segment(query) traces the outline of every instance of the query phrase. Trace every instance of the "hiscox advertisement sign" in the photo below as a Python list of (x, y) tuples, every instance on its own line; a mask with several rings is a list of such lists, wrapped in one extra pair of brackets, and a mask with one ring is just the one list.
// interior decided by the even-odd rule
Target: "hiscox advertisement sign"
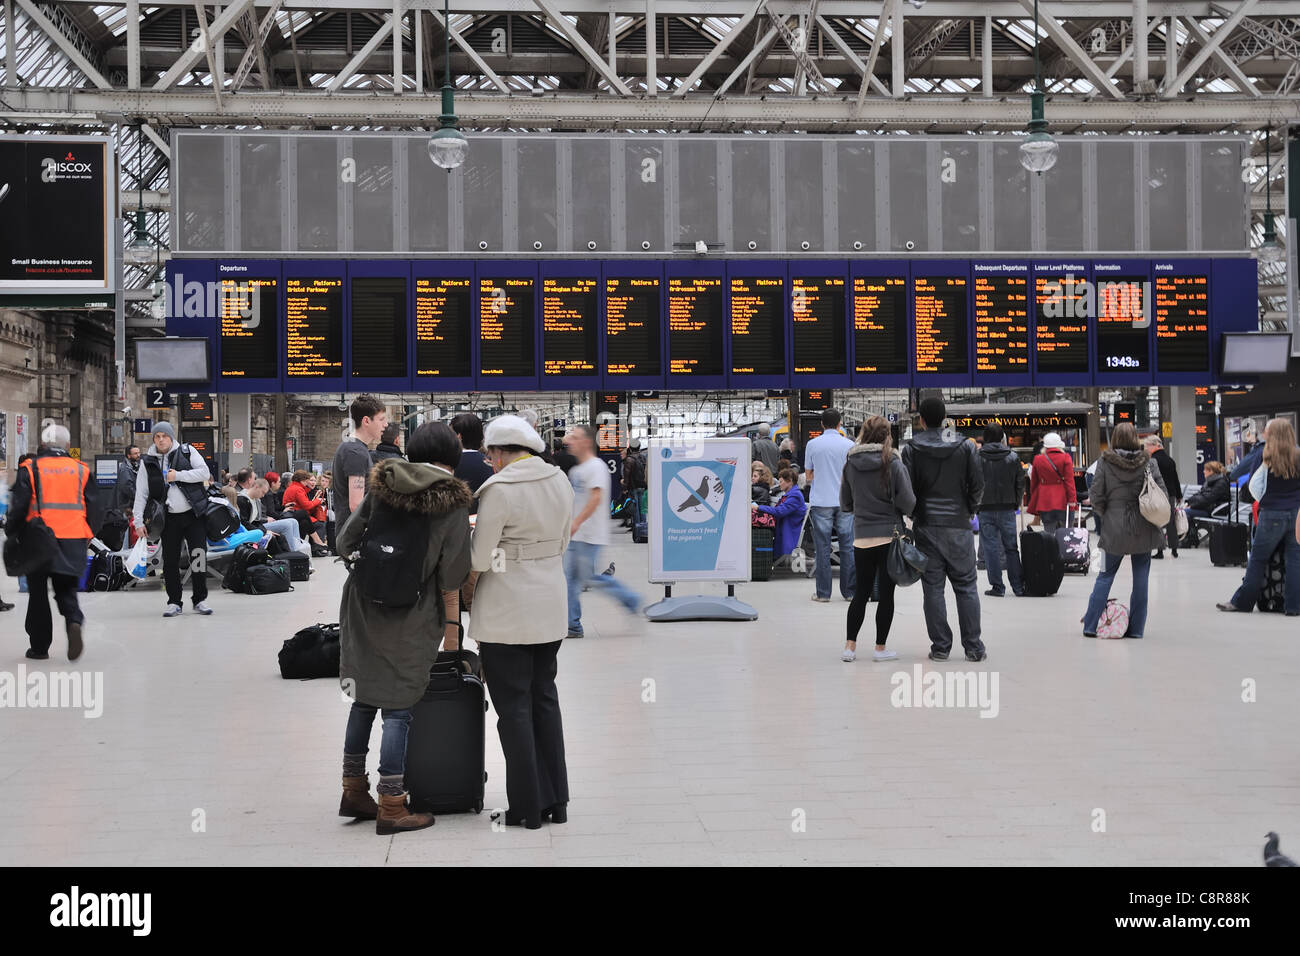
[(116, 176), (111, 141), (105, 137), (0, 136), (0, 267), (0, 293), (56, 294), (81, 291), (114, 291), (111, 242)]

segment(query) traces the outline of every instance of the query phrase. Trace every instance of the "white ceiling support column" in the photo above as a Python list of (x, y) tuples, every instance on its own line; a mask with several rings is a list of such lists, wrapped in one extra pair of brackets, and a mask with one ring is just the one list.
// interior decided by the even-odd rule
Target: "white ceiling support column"
[(415, 54), (415, 91), (418, 95), (424, 92), (423, 73), (424, 64), (423, 59), (423, 26), (421, 22), (421, 12), (418, 7), (411, 10), (412, 18), (412, 30), (414, 38)]
[(842, 56), (849, 62), (862, 78), (862, 85), (864, 89), (869, 83), (879, 93), (884, 96), (890, 95), (888, 89), (872, 74), (865, 73), (865, 65), (826, 19), (819, 14), (815, 19), (823, 33)]
[(18, 87), (17, 60), (13, 5), (12, 0), (4, 0), (3, 7), (5, 22), (5, 57), (4, 86), (14, 88)]
[(894, 7), (891, 19), (891, 50), (892, 60), (891, 83), (891, 93), (894, 98), (901, 98), (905, 92), (905, 38), (904, 15), (902, 5), (902, 0), (894, 0)]
[[(211, 80), (211, 88), (216, 99), (218, 109), (222, 108), (222, 91), (224, 84), (224, 80), (216, 65), (211, 37), (206, 20), (206, 14), (201, 3), (196, 2), (194, 6), (198, 17), (200, 28), (200, 42), (207, 61)], [(219, 42), (217, 52), (223, 54), (223, 47)]]
[[(338, 92), (350, 78), (355, 75), (379, 46), (393, 33), (396, 20), (391, 16), (387, 16), (376, 32), (327, 86), (327, 92)], [(412, 0), (396, 0), (393, 11), (405, 10)]]
[[(494, 71), (483, 60), (476, 50), (465, 41), (462, 35), (443, 20), (442, 12), (431, 8), (429, 12), (436, 23), (449, 33), (451, 39), (471, 60), (475, 65), (502, 93), (509, 95), (513, 92), (508, 84)], [(437, 80), (433, 77), (433, 85), (437, 87)]]
[(981, 90), (983, 96), (990, 97), (994, 96), (993, 85), (992, 32), (993, 32), (992, 17), (986, 14), (983, 20), (983, 26), (981, 50), (982, 70)]
[(646, 0), (646, 76), (647, 94), (652, 97), (657, 95), (657, 54), (656, 17), (654, 9), (654, 0)]
[(1136, 91), (1140, 93), (1147, 92), (1146, 88), (1149, 80), (1147, 0), (1134, 0), (1132, 23), (1134, 68), (1133, 75), (1133, 84)]
[(610, 0), (608, 16), (608, 41), (607, 45), (608, 65), (611, 72), (617, 72), (616, 36), (617, 24), (616, 4), (614, 0)]
[[(1121, 69), (1134, 55), (1135, 44), (1128, 44), (1106, 71), (1107, 79), (1113, 79)], [(1159, 18), (1152, 18), (1149, 23), (1147, 33), (1149, 38), (1150, 34), (1156, 30), (1163, 21)]]
[[(1040, 21), (1043, 28), (1061, 50), (1080, 70), (1085, 78), (1100, 90), (1107, 92), (1115, 99), (1124, 100), (1124, 94), (1110, 81), (1102, 70), (1083, 50), (1068, 32), (1060, 24), (1054, 11), (1039, 3)], [(1020, 0), (1021, 4), (1032, 17), (1034, 10), (1034, 0)]]
[[(873, 76), (876, 62), (878, 58), (883, 41), (883, 37), (893, 11), (898, 5), (898, 0), (882, 0), (880, 17), (878, 17), (876, 27), (868, 57), (864, 65), (865, 75)], [(866, 100), (867, 84), (863, 83), (860, 89), (856, 107), (855, 115), (859, 115)]]
[(404, 84), (402, 57), (403, 47), (403, 30), (402, 25), (405, 11), (400, 0), (393, 0), (393, 6), (392, 19), (394, 24), (393, 33), (393, 59), (392, 82), (394, 94), (401, 95)]
[(616, 72), (607, 65), (585, 39), (573, 23), (548, 0), (532, 0), (544, 14), (549, 23), (563, 34), (588, 63), (608, 82), (615, 92), (628, 97), (632, 96), (631, 90), (621, 81)]
[[(39, 28), (80, 71), (98, 88), (106, 90), (112, 89), (111, 85), (88, 60), (71, 40), (59, 30), (31, 0), (18, 0), (19, 4), (27, 15)], [(6, 18), (6, 43), (13, 43), (12, 17), (10, 9)], [(10, 72), (16, 70), (17, 58), (15, 52), (9, 52)], [(12, 51), (12, 47), (7, 45), (6, 49)]]
[(1170, 88), (1178, 72), (1178, 56), (1179, 46), (1178, 35), (1179, 21), (1177, 16), (1169, 16), (1165, 44), (1165, 76), (1163, 88)]
[(768, 32), (762, 37), (713, 94), (716, 99), (723, 96), (741, 75), (750, 68), (775, 40), (777, 33), (776, 28), (770, 28)]
[[(160, 91), (165, 90), (174, 85), (176, 81), (188, 73), (204, 54), (204, 50), (197, 50), (191, 45), (157, 82), (152, 89)], [(230, 29), (247, 8), (253, 5), (256, 0), (238, 0), (218, 15), (211, 25), (211, 33), (220, 36)]]
[(1243, 92), (1258, 97), (1262, 95), (1237, 64), (1219, 45), (1214, 45), (1214, 41), (1201, 28), (1192, 17), (1187, 17), (1186, 22), (1189, 31), (1204, 48), (1208, 45), (1212, 46), (1212, 55), (1220, 61), (1232, 76), (1235, 83)]
[[(1258, 0), (1242, 0), (1235, 12), (1217, 29), (1213, 37), (1202, 43), (1201, 47), (1163, 92), (1164, 98), (1171, 98), (1181, 91), (1187, 83), (1216, 50), (1220, 49), (1223, 40), (1231, 34), (1255, 5)], [(1195, 24), (1193, 17), (1187, 17), (1189, 31), (1204, 35)]]
[(693, 88), (700, 79), (749, 25), (759, 11), (765, 4), (766, 0), (759, 0), (718, 42), (715, 46), (672, 94), (673, 97), (680, 97)]
[(140, 21), (139, 0), (128, 0), (126, 8), (127, 60), (128, 88), (132, 90), (140, 90), (141, 82), (140, 49), (140, 36), (139, 31)]
[[(204, 40), (207, 51), (207, 59), (214, 89), (218, 91), (218, 102), (220, 102), (220, 91), (224, 90), (226, 85), (225, 74), (224, 38), (227, 31), (223, 30), (219, 32), (212, 30), (208, 37)], [(214, 15), (220, 16), (223, 7), (219, 4), (214, 4)], [(206, 20), (204, 14), (200, 11), (200, 20)], [(215, 43), (210, 42), (212, 37), (215, 37)], [(196, 2), (196, 9), (200, 5)]]
[(172, 153), (169, 145), (151, 125), (147, 123), (141, 126), (145, 134), (155, 145), (164, 156), (170, 161)]

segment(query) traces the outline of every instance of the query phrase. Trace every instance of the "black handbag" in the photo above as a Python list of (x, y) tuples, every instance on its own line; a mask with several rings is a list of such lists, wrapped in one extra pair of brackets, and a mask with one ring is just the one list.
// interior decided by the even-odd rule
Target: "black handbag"
[[(910, 532), (903, 528), (896, 526), (886, 559), (886, 571), (898, 587), (907, 587), (913, 585), (920, 579), (928, 561), (927, 557), (917, 548)], [(889, 484), (891, 505), (893, 501), (893, 485), (891, 476)]]
[[(6, 571), (11, 576), (24, 576), (47, 568), (59, 554), (59, 540), (39, 515), (24, 524), (19, 534), (7, 537), (3, 549), (3, 559)], [(30, 469), (33, 480), (32, 499), (28, 509), (34, 504), (39, 512), (41, 500), (39, 470), (34, 459)]]

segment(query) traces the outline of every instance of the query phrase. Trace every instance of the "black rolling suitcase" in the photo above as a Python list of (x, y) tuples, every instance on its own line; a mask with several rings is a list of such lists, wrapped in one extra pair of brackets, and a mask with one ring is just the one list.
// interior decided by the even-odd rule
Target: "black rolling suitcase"
[(430, 682), (423, 698), (413, 707), (407, 747), (405, 782), (412, 811), (433, 813), (483, 811), (486, 776), (485, 767), (485, 715), (487, 704), (478, 655), (468, 651), (445, 651), (439, 653), (430, 675)]
[(1045, 532), (1022, 528), (1019, 535), (1019, 547), (1026, 592), (1029, 596), (1051, 596), (1056, 594), (1064, 577), (1065, 566), (1056, 537)]
[(1285, 612), (1285, 554), (1286, 542), (1282, 541), (1270, 557), (1266, 569), (1264, 582), (1257, 604), (1258, 611), (1280, 613)]
[(297, 551), (289, 551), (269, 559), (269, 564), (284, 564), (288, 569), (291, 581), (298, 582), (308, 581), (312, 572), (311, 560), (307, 555)]
[(1236, 520), (1239, 497), (1239, 488), (1230, 488), (1230, 507), (1227, 524), (1215, 524), (1210, 530), (1209, 541), (1210, 558), (1213, 566), (1246, 566), (1249, 541), (1249, 528), (1247, 524)]
[(760, 527), (751, 527), (752, 548), (751, 573), (751, 581), (768, 581), (771, 577), (773, 562), (773, 553), (774, 533), (772, 529)]

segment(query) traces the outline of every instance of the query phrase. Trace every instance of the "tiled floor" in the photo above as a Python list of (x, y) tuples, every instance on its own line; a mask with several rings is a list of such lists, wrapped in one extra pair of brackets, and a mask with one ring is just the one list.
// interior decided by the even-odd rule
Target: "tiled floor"
[[(160, 591), (83, 595), (88, 650), (77, 669), (104, 672), (104, 714), (87, 720), (79, 710), (2, 709), (0, 722), (0, 864), (784, 864), (1258, 864), (1265, 832), (1276, 829), (1293, 849), (1300, 844), (1300, 765), (1295, 758), (1300, 678), (1300, 622), (1277, 615), (1223, 616), (1212, 605), (1230, 596), (1241, 572), (1210, 567), (1206, 551), (1152, 564), (1152, 617), (1144, 641), (1085, 641), (1078, 623), (1093, 578), (1069, 577), (1055, 599), (984, 599), (985, 664), (930, 664), (917, 586), (901, 592), (892, 640), (900, 661), (840, 663), (846, 603), (813, 604), (811, 581), (788, 576), (739, 589), (761, 612), (756, 623), (649, 624), (629, 618), (608, 598), (587, 594), (587, 639), (565, 642), (559, 661), (571, 787), (570, 824), (535, 831), (493, 830), (487, 815), (444, 815), (430, 831), (384, 838), (335, 816), (345, 705), (333, 681), (282, 682), (275, 664), (280, 643), (303, 624), (336, 619), (342, 568), (319, 560), (316, 578), (289, 595), (254, 597), (217, 593), (214, 617), (163, 622)], [(981, 719), (978, 709), (894, 707), (891, 676), (921, 669), (997, 673), (998, 716)], [(4, 596), (20, 606), (0, 617), (0, 670), (15, 674), (24, 662), (23, 597), (12, 580), (0, 579)], [(504, 766), (490, 717), (487, 746), (489, 807), (504, 804)], [(622, 539), (611, 551), (622, 577), (644, 580), (645, 550)], [(51, 661), (32, 668), (65, 670), (61, 638)]]

